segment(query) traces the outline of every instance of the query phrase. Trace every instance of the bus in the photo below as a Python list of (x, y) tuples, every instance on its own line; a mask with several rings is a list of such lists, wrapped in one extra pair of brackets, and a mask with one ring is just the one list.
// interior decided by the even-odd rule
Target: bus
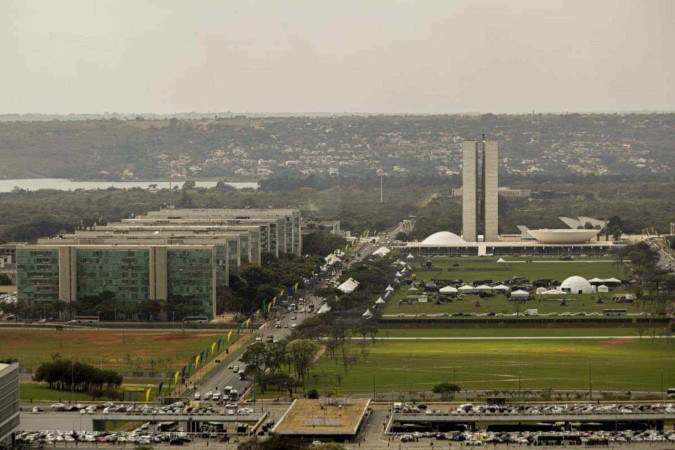
[(675, 398), (675, 388), (668, 388), (667, 391), (667, 397), (670, 398)]
[(186, 323), (205, 323), (209, 322), (209, 321), (208, 317), (204, 316), (188, 316), (183, 318), (183, 322)]

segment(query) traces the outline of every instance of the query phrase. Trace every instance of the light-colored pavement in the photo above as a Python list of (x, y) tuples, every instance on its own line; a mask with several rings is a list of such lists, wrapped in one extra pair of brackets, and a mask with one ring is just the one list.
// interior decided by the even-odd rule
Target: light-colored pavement
[[(591, 340), (626, 339), (637, 340), (641, 339), (639, 336), (537, 336), (491, 336), (456, 337), (446, 336), (409, 337), (384, 337), (378, 336), (374, 340), (388, 340), (401, 341), (410, 340), (414, 341), (418, 340), (441, 341), (470, 341), (475, 340), (479, 341), (492, 340)], [(643, 336), (642, 339), (655, 339), (662, 338), (661, 336), (653, 336)], [(361, 340), (364, 338), (352, 336), (348, 339), (355, 340)]]

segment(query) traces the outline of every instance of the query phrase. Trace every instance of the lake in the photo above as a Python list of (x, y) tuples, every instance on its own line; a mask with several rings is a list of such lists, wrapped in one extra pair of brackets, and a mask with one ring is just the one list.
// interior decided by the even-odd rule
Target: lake
[[(10, 192), (16, 187), (32, 191), (47, 189), (59, 190), (66, 191), (80, 189), (90, 190), (101, 189), (106, 189), (112, 187), (121, 189), (138, 188), (146, 189), (151, 185), (157, 185), (157, 189), (167, 189), (171, 186), (172, 188), (176, 186), (181, 187), (184, 181), (78, 181), (65, 179), (51, 178), (41, 178), (39, 179), (20, 179), (0, 180), (0, 193), (5, 193)], [(248, 188), (257, 189), (259, 186), (258, 182), (224, 182), (238, 189)], [(217, 181), (201, 181), (195, 180), (197, 187), (212, 188), (217, 184)]]

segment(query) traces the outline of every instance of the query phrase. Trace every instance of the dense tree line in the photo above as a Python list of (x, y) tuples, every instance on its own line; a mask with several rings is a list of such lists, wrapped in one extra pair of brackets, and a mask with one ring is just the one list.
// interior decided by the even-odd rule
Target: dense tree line
[(69, 360), (65, 360), (57, 357), (50, 361), (42, 363), (36, 370), (33, 377), (34, 381), (47, 383), (50, 389), (79, 392), (87, 392), (96, 396), (116, 392), (122, 384), (123, 378), (116, 371), (99, 369), (83, 363)]

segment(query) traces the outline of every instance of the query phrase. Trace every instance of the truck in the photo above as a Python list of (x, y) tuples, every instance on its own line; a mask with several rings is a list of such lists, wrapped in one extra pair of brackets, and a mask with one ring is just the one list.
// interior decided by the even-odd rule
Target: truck
[(538, 309), (528, 309), (524, 311), (524, 315), (529, 316), (539, 316)]

